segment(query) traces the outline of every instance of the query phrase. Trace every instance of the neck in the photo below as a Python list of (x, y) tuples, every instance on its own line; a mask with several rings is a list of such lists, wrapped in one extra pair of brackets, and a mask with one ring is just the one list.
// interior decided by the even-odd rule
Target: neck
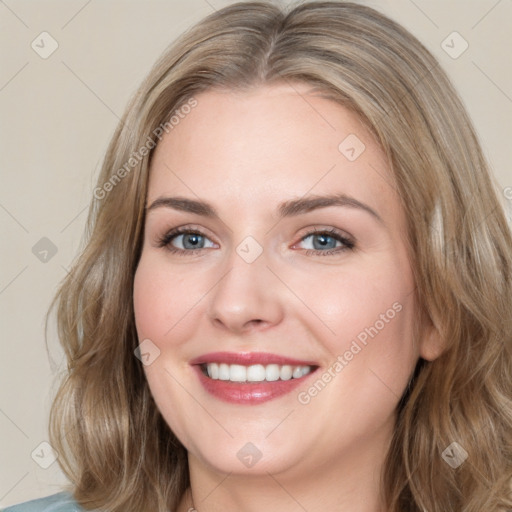
[(261, 510), (287, 512), (306, 510), (310, 512), (325, 512), (325, 510), (342, 510), (346, 512), (385, 512), (381, 491), (381, 477), (388, 444), (373, 438), (362, 448), (360, 443), (356, 449), (349, 449), (343, 454), (315, 466), (295, 467), (280, 473), (261, 472), (260, 474), (222, 474), (207, 466), (189, 453), (189, 462), (191, 486), (183, 498), (177, 512), (192, 512), (191, 509), (201, 512), (260, 512)]

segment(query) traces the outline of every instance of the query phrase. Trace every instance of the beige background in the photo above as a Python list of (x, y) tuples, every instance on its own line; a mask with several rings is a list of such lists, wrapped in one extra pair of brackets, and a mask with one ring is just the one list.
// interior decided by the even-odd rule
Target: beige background
[[(63, 277), (79, 247), (87, 209), (103, 154), (127, 101), (156, 58), (177, 35), (207, 14), (232, 2), (216, 0), (166, 1), (31, 1), (6, 0), (0, 3), (0, 30), (1, 66), (0, 71), (1, 149), (0, 224), (2, 228), (2, 256), (0, 270), (0, 312), (2, 324), (2, 352), (0, 378), (0, 507), (58, 492), (64, 480), (56, 462), (44, 469), (52, 460), (50, 451), (41, 443), (47, 440), (47, 418), (57, 372), (62, 366), (62, 354), (53, 335), (49, 341), (50, 360), (44, 346), (43, 319), (57, 284)], [(485, 152), (494, 168), (504, 202), (510, 208), (512, 193), (505, 194), (506, 187), (512, 187), (511, 155), (512, 113), (511, 31), (512, 2), (508, 0), (429, 1), (425, 0), (365, 0), (365, 4), (375, 7), (403, 24), (432, 51), (452, 78), (466, 105), (479, 133)], [(30, 45), (44, 30), (58, 42), (58, 48), (48, 59), (42, 59)], [(456, 30), (470, 45), (456, 60), (444, 51), (441, 43)], [(49, 238), (57, 251), (48, 253), (46, 263), (33, 254), (33, 246), (49, 250), (48, 241), (38, 242), (44, 237)], [(452, 52), (461, 49), (462, 40), (455, 38)]]

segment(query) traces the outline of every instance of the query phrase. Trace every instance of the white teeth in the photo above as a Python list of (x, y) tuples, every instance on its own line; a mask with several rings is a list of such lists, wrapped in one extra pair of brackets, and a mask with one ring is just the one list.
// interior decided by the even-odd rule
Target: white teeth
[(230, 369), (229, 365), (222, 363), (219, 366), (219, 374), (218, 376), (219, 380), (230, 380)]
[(297, 379), (310, 373), (312, 369), (310, 366), (298, 366), (271, 364), (265, 366), (260, 364), (245, 366), (236, 364), (230, 365), (223, 363), (207, 363), (206, 370), (209, 377), (214, 380), (220, 380), (236, 382), (259, 382), (266, 381), (271, 382), (279, 380), (289, 380), (293, 378)]
[(301, 366), (302, 376), (304, 376), (310, 373), (311, 369), (311, 367), (307, 366), (303, 366), (302, 368)]
[(219, 377), (219, 365), (216, 363), (212, 363), (208, 365), (208, 375), (213, 379), (218, 379)]
[(229, 380), (237, 382), (245, 382), (247, 379), (247, 370), (245, 366), (239, 365), (230, 365), (230, 378)]
[(293, 369), (292, 376), (294, 378), (298, 378), (302, 377), (302, 368), (300, 367), (296, 367)]
[(280, 379), (283, 380), (288, 380), (292, 378), (293, 368), (289, 365), (285, 365), (281, 367), (280, 372)]
[(265, 380), (266, 372), (265, 367), (262, 365), (258, 364), (256, 365), (252, 365), (248, 367), (247, 368), (247, 381), (252, 382), (258, 382), (263, 381)]
[(271, 364), (266, 366), (266, 380), (269, 381), (276, 381), (279, 379), (280, 375), (280, 369), (279, 365), (275, 364)]

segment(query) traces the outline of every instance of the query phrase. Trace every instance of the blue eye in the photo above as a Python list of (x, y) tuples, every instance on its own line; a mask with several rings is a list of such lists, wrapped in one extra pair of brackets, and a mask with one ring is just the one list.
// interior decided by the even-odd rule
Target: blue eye
[(184, 233), (186, 234), (181, 234), (175, 239), (182, 237), (182, 244), (185, 249), (191, 249), (204, 248), (205, 244), (205, 237), (196, 233)]
[[(198, 251), (219, 247), (205, 235), (199, 231), (185, 228), (178, 228), (170, 231), (158, 241), (159, 247), (164, 247), (168, 250), (179, 255), (194, 254)], [(305, 250), (306, 255), (317, 255), (328, 256), (348, 249), (352, 249), (356, 246), (352, 241), (336, 231), (333, 230), (323, 231), (316, 230), (304, 236), (296, 246)]]
[(333, 230), (315, 230), (304, 236), (301, 240), (301, 243), (308, 239), (312, 239), (313, 249), (306, 249), (306, 255), (320, 255), (322, 256), (335, 254), (345, 250), (354, 248), (355, 244), (336, 230), (332, 229)]
[(336, 244), (340, 241), (332, 236), (324, 234), (313, 234), (315, 235), (310, 235), (304, 238), (303, 240), (310, 238), (313, 240), (313, 247), (315, 250), (319, 250), (327, 248), (327, 249), (332, 248), (336, 248)]
[[(165, 247), (170, 251), (174, 253), (181, 254), (185, 253), (190, 254), (205, 248), (205, 240), (209, 240), (206, 236), (197, 230), (176, 228), (176, 229), (171, 231), (164, 236), (159, 242), (159, 247)], [(181, 238), (181, 242), (182, 248), (173, 246), (173, 242)]]

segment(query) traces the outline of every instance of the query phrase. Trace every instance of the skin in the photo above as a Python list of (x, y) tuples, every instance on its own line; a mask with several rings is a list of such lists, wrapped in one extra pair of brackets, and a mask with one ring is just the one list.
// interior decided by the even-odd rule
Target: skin
[[(134, 306), (139, 340), (150, 339), (161, 353), (145, 370), (149, 386), (162, 415), (188, 451), (192, 491), (183, 497), (179, 511), (187, 511), (193, 504), (198, 511), (315, 511), (375, 512), (384, 510), (379, 479), (395, 423), (395, 409), (420, 356), (430, 360), (437, 356), (435, 335), (426, 333), (421, 342), (413, 342), (415, 309), (413, 276), (404, 238), (406, 222), (383, 152), (355, 114), (314, 92), (305, 84), (258, 87), (248, 92), (208, 91), (196, 97), (198, 105), (159, 142), (151, 165), (147, 205), (162, 197), (177, 196), (210, 202), (218, 211), (220, 220), (164, 207), (148, 208), (142, 253), (134, 281)], [(294, 392), (256, 406), (224, 403), (205, 392), (188, 361), (212, 351), (261, 351), (317, 362), (320, 368)], [(306, 405), (297, 399), (349, 349), (355, 337), (378, 321), (395, 303), (402, 308)], [(275, 210), (282, 201), (337, 192), (348, 195), (374, 209), (381, 221), (360, 207), (332, 206), (281, 219)], [(182, 226), (198, 229), (205, 234), (203, 249), (196, 254), (176, 255), (158, 242), (171, 229)], [(318, 235), (305, 238), (312, 229), (336, 229), (355, 242), (355, 247), (329, 255), (305, 253), (309, 249), (324, 251), (343, 245), (330, 238), (327, 250), (318, 246)], [(264, 250), (254, 262), (248, 264), (236, 251), (237, 246), (250, 235)], [(365, 150), (352, 162), (337, 147), (351, 133), (365, 144)], [(263, 454), (254, 467), (246, 468), (236, 454), (249, 441)], [(176, 236), (170, 244), (185, 251), (184, 236)]]

